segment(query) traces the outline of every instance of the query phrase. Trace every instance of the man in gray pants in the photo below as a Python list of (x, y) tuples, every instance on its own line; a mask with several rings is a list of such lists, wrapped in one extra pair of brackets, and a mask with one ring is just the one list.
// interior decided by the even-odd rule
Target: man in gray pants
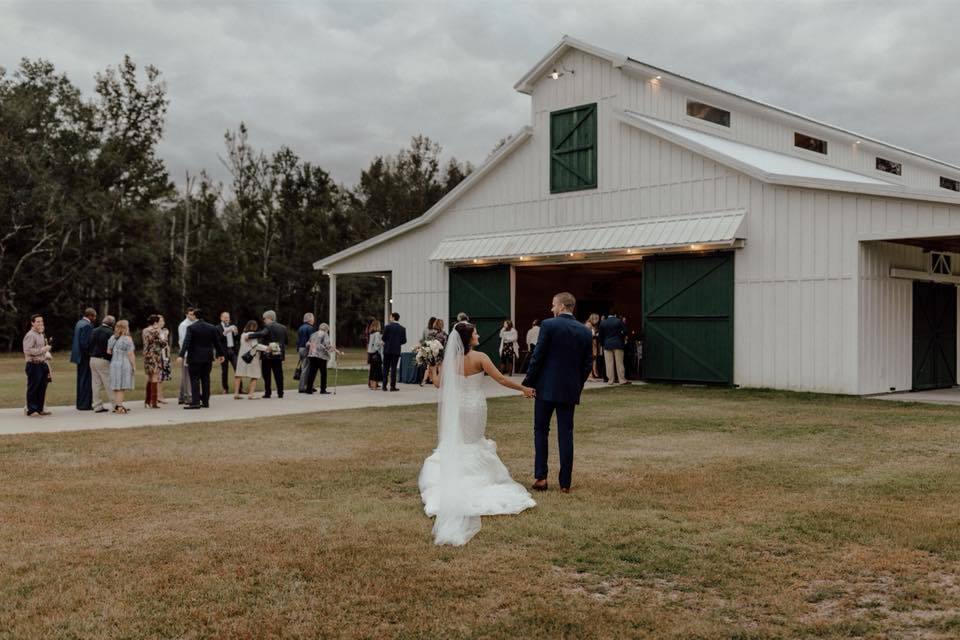
[[(185, 356), (182, 363), (178, 402), (180, 405), (190, 405), (192, 400), (191, 395), (190, 376), (188, 370), (188, 364)], [(187, 328), (196, 322), (196, 318), (193, 307), (187, 307), (184, 320), (178, 325), (178, 347), (182, 347), (185, 341)]]

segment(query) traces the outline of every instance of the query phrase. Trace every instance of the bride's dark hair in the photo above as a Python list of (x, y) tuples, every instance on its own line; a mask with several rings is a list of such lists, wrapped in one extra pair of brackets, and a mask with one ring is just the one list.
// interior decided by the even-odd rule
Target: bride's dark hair
[(458, 333), (464, 349), (464, 355), (470, 352), (471, 348), (472, 337), (475, 329), (475, 326), (466, 322), (463, 322), (456, 324), (455, 328)]

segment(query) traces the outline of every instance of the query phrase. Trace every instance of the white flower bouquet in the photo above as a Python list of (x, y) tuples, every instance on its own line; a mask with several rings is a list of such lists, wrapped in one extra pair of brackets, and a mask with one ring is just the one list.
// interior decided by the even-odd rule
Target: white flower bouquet
[(414, 353), (417, 366), (433, 366), (437, 364), (442, 360), (443, 346), (437, 339), (421, 341), (415, 348)]

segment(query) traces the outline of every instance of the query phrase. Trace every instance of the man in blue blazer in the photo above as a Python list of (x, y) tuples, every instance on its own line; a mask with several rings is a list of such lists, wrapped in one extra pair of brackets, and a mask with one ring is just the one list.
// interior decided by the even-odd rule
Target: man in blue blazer
[(387, 391), (388, 373), (390, 377), (390, 391), (398, 391), (396, 384), (398, 366), (402, 351), (402, 346), (407, 340), (405, 329), (399, 322), (400, 316), (395, 312), (390, 315), (392, 320), (384, 329), (382, 334), (383, 350), (383, 391)]
[(76, 387), (76, 410), (92, 410), (92, 381), (90, 367), (90, 340), (93, 329), (93, 323), (96, 319), (97, 313), (92, 307), (84, 310), (84, 316), (75, 325), (72, 343), (70, 362), (77, 366)]
[(583, 387), (592, 369), (592, 332), (573, 317), (576, 301), (572, 294), (565, 292), (553, 296), (552, 310), (555, 317), (542, 322), (540, 333), (522, 385), (536, 389), (534, 417), (535, 465), (535, 482), (532, 488), (539, 491), (547, 491), (549, 430), (553, 412), (557, 413), (557, 429), (560, 464), (559, 483), (563, 493), (570, 493), (574, 448), (573, 443), (574, 409), (579, 402)]

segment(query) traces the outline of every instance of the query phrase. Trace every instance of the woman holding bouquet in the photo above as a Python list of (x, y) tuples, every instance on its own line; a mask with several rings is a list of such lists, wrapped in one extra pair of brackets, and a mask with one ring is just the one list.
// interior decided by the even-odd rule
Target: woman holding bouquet
[(437, 360), (431, 356), (432, 350), (429, 348), (430, 343), (436, 339), (437, 332), (436, 327), (437, 318), (431, 316), (425, 329), (422, 336), (421, 345), (429, 347), (428, 348), (423, 351), (424, 355), (423, 363), (417, 363), (426, 366), (423, 376), (420, 383), (421, 387), (428, 382), (432, 382), (437, 372)]

